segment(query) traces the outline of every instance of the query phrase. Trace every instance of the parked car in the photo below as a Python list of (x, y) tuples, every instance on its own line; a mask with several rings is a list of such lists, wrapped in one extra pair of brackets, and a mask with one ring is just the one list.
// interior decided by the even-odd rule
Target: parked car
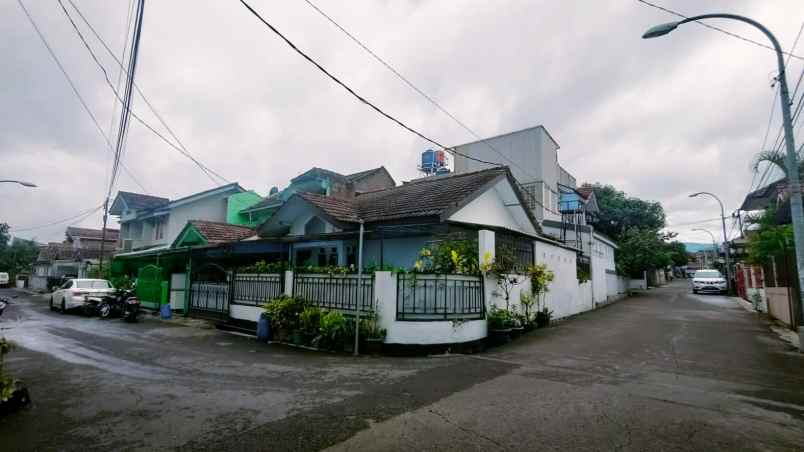
[(8, 287), (9, 283), (9, 274), (5, 272), (0, 272), (0, 287)]
[(691, 284), (693, 293), (712, 293), (725, 294), (727, 291), (727, 284), (726, 280), (718, 270), (708, 269), (695, 271)]
[(70, 279), (51, 294), (50, 301), (50, 309), (53, 310), (59, 309), (63, 314), (71, 309), (84, 306), (86, 296), (101, 296), (111, 294), (116, 290), (109, 281), (101, 279)]

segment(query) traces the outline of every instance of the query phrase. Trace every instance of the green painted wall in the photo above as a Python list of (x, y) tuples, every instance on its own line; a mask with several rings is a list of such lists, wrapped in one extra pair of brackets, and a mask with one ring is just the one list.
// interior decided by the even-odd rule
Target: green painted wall
[(253, 205), (262, 200), (262, 197), (253, 191), (244, 192), (232, 195), (227, 198), (227, 213), (226, 222), (230, 224), (249, 226), (253, 226), (247, 215), (240, 214), (239, 211)]

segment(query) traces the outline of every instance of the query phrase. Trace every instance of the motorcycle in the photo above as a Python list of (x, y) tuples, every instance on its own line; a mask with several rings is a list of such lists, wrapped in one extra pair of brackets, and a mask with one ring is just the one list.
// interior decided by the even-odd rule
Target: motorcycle
[(4, 297), (0, 297), (0, 317), (9, 303), (9, 301), (8, 299)]
[(85, 298), (85, 306), (89, 306), (101, 319), (107, 319), (113, 317), (122, 317), (126, 322), (137, 323), (140, 305), (140, 301), (131, 290), (119, 289), (113, 293), (108, 295)]

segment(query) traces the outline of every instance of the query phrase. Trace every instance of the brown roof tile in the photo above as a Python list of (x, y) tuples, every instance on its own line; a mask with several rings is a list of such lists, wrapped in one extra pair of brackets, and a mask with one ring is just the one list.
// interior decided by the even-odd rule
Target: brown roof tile
[[(73, 237), (89, 238), (94, 239), (102, 239), (103, 235), (102, 229), (95, 229), (75, 227), (70, 226), (66, 230), (66, 235)], [(119, 236), (119, 230), (107, 228), (106, 231), (106, 241), (117, 241)]]
[(190, 220), (190, 222), (205, 238), (209, 244), (217, 244), (242, 240), (255, 235), (255, 229), (246, 226), (234, 225), (226, 223), (198, 220)]

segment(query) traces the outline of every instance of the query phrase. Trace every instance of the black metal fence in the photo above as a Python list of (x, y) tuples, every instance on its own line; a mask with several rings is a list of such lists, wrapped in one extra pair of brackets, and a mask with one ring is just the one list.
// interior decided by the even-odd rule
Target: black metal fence
[(243, 274), (235, 274), (233, 281), (231, 303), (239, 305), (258, 306), (265, 304), (270, 300), (278, 297), (284, 293), (284, 274), (256, 274), (252, 273), (248, 274)]
[(191, 284), (190, 293), (190, 309), (194, 311), (201, 311), (207, 313), (214, 313), (228, 316), (229, 306), (229, 283), (223, 282), (195, 282)]
[(360, 298), (360, 312), (372, 312), (374, 303), (374, 274), (363, 275), (359, 278), (355, 275), (338, 275), (304, 274), (294, 273), (293, 295), (302, 298), (320, 308), (338, 310), (346, 312), (355, 312)]
[(513, 260), (515, 270), (519, 272), (525, 272), (529, 266), (535, 264), (534, 255), (534, 245), (532, 239), (512, 234), (498, 233), (495, 236), (495, 253), (499, 256), (506, 252)]
[(431, 274), (408, 274), (398, 273), (397, 278), (397, 310), (396, 319), (401, 321), (469, 320), (485, 318), (485, 304), (483, 278), (479, 276), (474, 276)]

